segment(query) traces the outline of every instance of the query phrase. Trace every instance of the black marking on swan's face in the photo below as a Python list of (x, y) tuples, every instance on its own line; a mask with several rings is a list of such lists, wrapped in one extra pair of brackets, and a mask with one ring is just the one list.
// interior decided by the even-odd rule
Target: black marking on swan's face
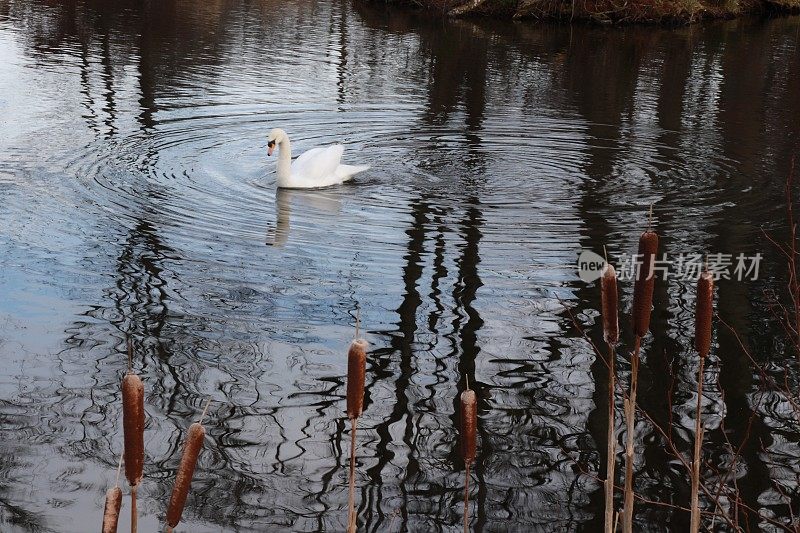
[(269, 148), (273, 148), (275, 146), (276, 142), (275, 140), (269, 140), (267, 145)]

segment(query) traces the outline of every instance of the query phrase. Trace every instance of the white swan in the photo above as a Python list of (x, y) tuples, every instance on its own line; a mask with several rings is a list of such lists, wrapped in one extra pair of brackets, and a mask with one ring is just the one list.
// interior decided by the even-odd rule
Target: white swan
[(282, 188), (320, 188), (340, 184), (350, 179), (356, 174), (371, 167), (364, 165), (344, 165), (340, 164), (344, 148), (341, 144), (311, 149), (300, 156), (292, 163), (291, 158), (291, 148), (288, 136), (284, 130), (277, 128), (270, 130), (268, 138), (268, 155), (271, 156), (277, 144), (279, 151), (277, 169), (277, 187)]

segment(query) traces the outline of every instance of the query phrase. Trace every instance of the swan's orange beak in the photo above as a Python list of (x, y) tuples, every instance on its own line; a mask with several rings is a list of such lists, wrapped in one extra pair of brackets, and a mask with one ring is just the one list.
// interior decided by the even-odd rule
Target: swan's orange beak
[(268, 156), (271, 156), (274, 150), (275, 146), (275, 141), (269, 141), (268, 144)]

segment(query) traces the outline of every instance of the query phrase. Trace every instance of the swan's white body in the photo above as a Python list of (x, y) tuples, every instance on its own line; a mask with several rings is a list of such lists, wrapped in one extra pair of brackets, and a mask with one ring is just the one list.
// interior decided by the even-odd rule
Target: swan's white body
[[(278, 146), (277, 183), (278, 188), (293, 188), (297, 189), (318, 188), (340, 184), (350, 179), (356, 174), (371, 167), (364, 165), (345, 165), (341, 164), (344, 147), (340, 144), (311, 149), (304, 153), (292, 163), (291, 156), (291, 146), (288, 136), (284, 130), (275, 128), (269, 132), (268, 143), (273, 143)], [(272, 145), (268, 153), (272, 153)]]

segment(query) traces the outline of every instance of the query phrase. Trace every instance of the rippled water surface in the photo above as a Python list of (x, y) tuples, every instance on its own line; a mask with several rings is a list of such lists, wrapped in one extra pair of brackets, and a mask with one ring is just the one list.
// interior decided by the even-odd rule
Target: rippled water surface
[[(183, 432), (211, 397), (207, 442), (184, 515), (185, 531), (344, 531), (346, 522), (349, 425), (344, 412), (346, 353), (358, 310), (370, 344), (364, 417), (359, 421), (357, 474), (359, 526), (364, 531), (457, 531), (461, 526), (464, 465), (459, 455), (457, 397), (467, 377), (479, 396), (479, 453), (472, 477), (472, 526), (476, 531), (595, 530), (602, 524), (602, 488), (596, 479), (605, 461), (605, 370), (575, 324), (598, 340), (598, 289), (579, 280), (574, 264), (581, 247), (616, 256), (633, 253), (651, 202), (664, 253), (763, 253), (760, 280), (719, 282), (718, 313), (746, 338), (754, 358), (780, 369), (795, 358), (761, 297), (764, 290), (784, 290), (784, 261), (762, 234), (762, 228), (786, 239), (784, 183), (800, 138), (799, 18), (733, 21), (679, 29), (562, 27), (530, 24), (427, 20), (423, 15), (345, 1), (0, 1), (0, 504), (2, 531), (83, 531), (96, 528), (122, 445), (119, 381), (126, 368), (125, 338), (135, 342), (134, 366), (146, 382), (146, 480), (139, 493), (140, 531), (158, 531), (179, 458)], [(763, 385), (733, 336), (720, 327), (706, 377), (707, 478), (729, 473), (749, 508), (783, 519), (800, 504), (800, 435), (784, 398)], [(653, 331), (644, 348), (639, 401), (660, 422), (672, 417), (675, 443), (683, 453), (691, 448), (696, 362), (691, 356), (693, 282), (670, 278), (657, 283)], [(266, 133), (274, 126), (288, 130), (296, 153), (325, 143), (344, 142), (346, 162), (373, 166), (349, 185), (318, 191), (275, 191), (274, 161), (266, 157)], [(689, 489), (685, 472), (651, 426), (637, 425), (636, 490), (648, 499), (686, 507)], [(640, 529), (684, 528), (689, 514), (655, 503), (639, 502), (636, 518)], [(742, 446), (742, 460), (732, 463), (726, 440)], [(742, 510), (742, 523), (759, 526), (758, 516)], [(632, 288), (622, 283), (626, 314)]]

